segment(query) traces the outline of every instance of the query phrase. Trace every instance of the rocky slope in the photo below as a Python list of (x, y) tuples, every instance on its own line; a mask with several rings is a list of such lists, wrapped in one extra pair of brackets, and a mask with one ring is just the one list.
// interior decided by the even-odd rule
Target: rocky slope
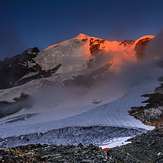
[(163, 161), (163, 128), (159, 128), (161, 129), (156, 129), (143, 134), (138, 135), (135, 137), (128, 140), (129, 141), (131, 141), (132, 142), (128, 144), (121, 147), (117, 147), (110, 149), (109, 153), (109, 157), (110, 156), (119, 162), (130, 163), (162, 163)]
[(55, 67), (46, 71), (42, 69), (38, 63), (34, 61), (34, 59), (39, 53), (39, 49), (35, 47), (36, 48), (28, 49), (21, 54), (19, 54), (11, 58), (6, 58), (2, 61), (0, 61), (0, 74), (3, 79), (4, 80), (0, 80), (0, 89), (4, 89), (13, 87), (15, 86), (24, 84), (34, 79), (38, 79), (43, 77), (47, 77), (51, 75), (52, 73), (56, 72), (60, 65), (58, 65)]
[(39, 162), (41, 163), (46, 162), (65, 163), (86, 163), (90, 162), (99, 163), (106, 162), (110, 162), (108, 156), (107, 157), (107, 152), (96, 146), (91, 145), (87, 146), (82, 146), (84, 145), (80, 144), (77, 146), (70, 145), (68, 146), (59, 145), (61, 146), (51, 145), (52, 146), (38, 144), (36, 145), (31, 145), (18, 147), (7, 149), (1, 149), (0, 152), (0, 161), (3, 162), (9, 163), (30, 162)]
[(141, 102), (143, 103), (147, 103), (146, 106), (136, 107), (132, 107), (130, 111), (129, 112), (130, 115), (133, 116), (138, 119), (142, 121), (144, 124), (154, 126), (157, 128), (162, 127), (163, 125), (163, 93), (162, 95), (163, 84), (161, 84), (161, 86), (156, 88), (154, 92), (155, 93), (142, 95), (144, 97), (149, 97), (149, 99), (145, 101)]

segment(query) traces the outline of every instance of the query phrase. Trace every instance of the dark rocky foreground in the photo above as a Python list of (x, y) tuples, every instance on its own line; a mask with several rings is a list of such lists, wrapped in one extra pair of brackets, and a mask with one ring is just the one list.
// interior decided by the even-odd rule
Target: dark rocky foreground
[(51, 145), (52, 146), (36, 144), (38, 145), (30, 145), (13, 148), (5, 149), (1, 149), (0, 154), (2, 155), (1, 157), (1, 161), (4, 160), (4, 162), (8, 162), (12, 163), (17, 162), (48, 162), (65, 163), (72, 162), (76, 163), (81, 162), (107, 162), (108, 158), (107, 156), (107, 152), (98, 147), (92, 145), (86, 146), (82, 146), (84, 145), (80, 144), (77, 146), (70, 145), (68, 146), (59, 145), (61, 146)]
[(159, 128), (161, 129), (156, 129), (136, 136), (136, 137), (130, 139), (127, 141), (131, 141), (132, 143), (125, 145), (121, 147), (117, 147), (110, 149), (110, 151), (108, 153), (109, 157), (113, 157), (117, 162), (132, 163), (162, 163), (163, 161), (163, 128)]
[[(109, 149), (109, 151), (101, 148), (97, 145), (87, 144), (92, 141), (92, 139), (98, 140), (97, 134), (95, 134), (95, 129), (104, 140), (107, 134), (109, 138), (109, 133), (104, 133), (108, 130), (105, 126), (103, 129), (99, 126), (95, 128), (82, 128), (85, 132), (82, 131), (83, 139), (83, 144), (79, 143), (78, 145), (62, 145), (63, 137), (61, 133), (62, 132), (70, 131), (68, 135), (73, 135), (73, 130), (77, 131), (77, 128), (68, 129), (66, 128), (61, 129), (62, 131), (57, 130), (58, 136), (58, 142), (54, 141), (59, 145), (37, 144), (31, 144), (32, 141), (28, 141), (33, 139), (32, 134), (18, 137), (12, 137), (1, 139), (0, 158), (0, 162), (13, 163), (28, 163), (32, 162), (37, 163), (46, 163), (50, 162), (61, 163), (82, 163), (86, 162), (95, 163), (102, 163), (104, 162), (113, 163), (163, 163), (163, 128), (159, 128), (152, 131), (148, 131), (147, 133), (143, 133), (138, 135), (133, 138), (129, 139), (131, 143), (122, 146)], [(27, 145), (14, 147), (14, 142), (18, 144), (29, 144)], [(47, 138), (43, 134), (39, 134), (40, 137)], [(72, 144), (73, 139), (71, 136), (70, 140), (70, 144)], [(51, 136), (51, 142), (56, 139), (56, 137), (52, 138)], [(112, 131), (116, 130), (120, 131), (116, 128), (113, 128)], [(99, 133), (101, 129), (104, 134)], [(6, 148), (5, 146), (11, 146), (10, 148)], [(120, 132), (125, 133), (124, 129)], [(135, 129), (134, 132), (139, 133)], [(92, 137), (88, 135), (92, 133)], [(33, 136), (36, 137), (36, 133)], [(129, 133), (131, 131), (128, 129)]]
[(132, 142), (132, 143), (125, 145), (121, 147), (117, 147), (107, 150), (98, 147), (91, 144), (88, 146), (84, 146), (80, 144), (76, 146), (72, 145), (63, 146), (62, 144), (58, 146), (54, 145), (41, 145), (41, 144), (22, 146), (10, 148), (0, 148), (0, 162), (13, 163), (27, 163), (31, 162), (40, 163), (46, 162), (65, 163), (105, 163), (103, 162), (112, 163), (163, 163), (163, 129), (156, 129), (145, 133), (141, 134), (133, 138), (128, 140)]

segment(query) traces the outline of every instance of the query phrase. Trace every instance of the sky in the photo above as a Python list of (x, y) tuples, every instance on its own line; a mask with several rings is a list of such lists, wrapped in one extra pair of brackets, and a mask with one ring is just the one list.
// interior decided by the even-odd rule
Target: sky
[(0, 0), (0, 60), (2, 60), (6, 57), (11, 57), (24, 51), (29, 48), (37, 47), (41, 50), (43, 50), (49, 46), (77, 36), (81, 33), (91, 36), (111, 41), (113, 40), (120, 41), (128, 39), (129, 40), (135, 40), (144, 35), (156, 35), (163, 27), (163, 0)]

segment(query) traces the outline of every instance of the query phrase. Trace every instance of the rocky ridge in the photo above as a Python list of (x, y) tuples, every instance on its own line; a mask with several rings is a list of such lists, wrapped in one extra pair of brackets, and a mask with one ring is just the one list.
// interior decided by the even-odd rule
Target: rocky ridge
[(57, 69), (62, 65), (60, 64), (59, 64), (55, 67), (46, 71), (41, 68), (39, 64), (34, 61), (34, 59), (39, 53), (40, 52), (38, 48), (35, 47), (35, 48), (28, 49), (21, 54), (18, 54), (14, 56), (11, 58), (6, 58), (2, 61), (0, 61), (0, 74), (3, 79), (4, 80), (0, 80), (0, 89), (4, 89), (13, 87), (15, 86), (24, 84), (34, 79), (38, 79), (40, 78), (52, 76), (50, 75), (54, 73), (58, 70)]

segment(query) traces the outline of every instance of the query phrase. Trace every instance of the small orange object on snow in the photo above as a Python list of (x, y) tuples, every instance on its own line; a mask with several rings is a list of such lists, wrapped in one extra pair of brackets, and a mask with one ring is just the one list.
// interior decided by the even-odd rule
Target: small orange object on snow
[(104, 150), (109, 151), (109, 148), (104, 148)]

